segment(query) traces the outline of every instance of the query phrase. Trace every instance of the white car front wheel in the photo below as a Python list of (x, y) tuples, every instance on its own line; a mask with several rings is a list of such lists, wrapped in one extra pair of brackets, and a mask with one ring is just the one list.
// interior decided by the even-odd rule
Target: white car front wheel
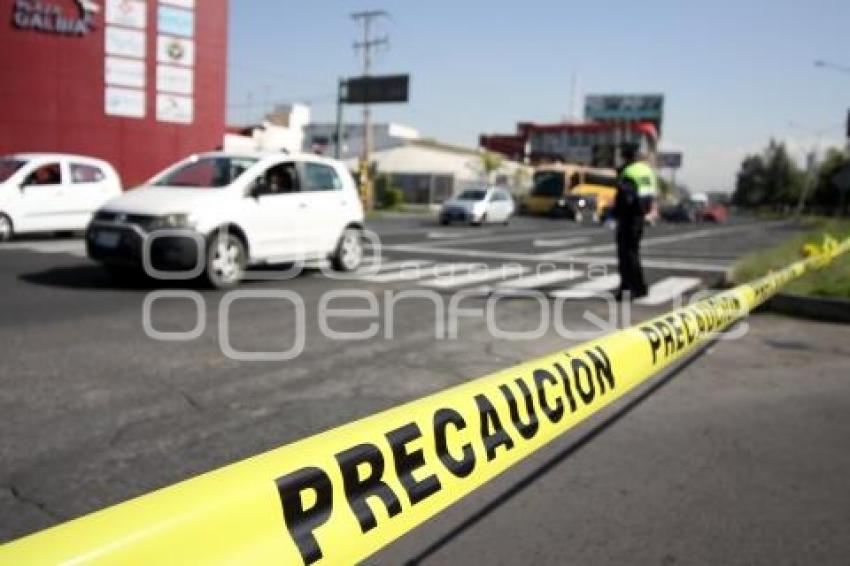
[(363, 253), (362, 234), (360, 230), (355, 228), (350, 227), (345, 229), (332, 259), (333, 267), (339, 271), (351, 271), (355, 270), (361, 265), (363, 258)]
[(214, 288), (230, 288), (236, 286), (242, 279), (247, 261), (245, 246), (240, 238), (227, 232), (218, 232), (211, 238), (207, 249), (207, 253), (205, 274), (207, 282)]

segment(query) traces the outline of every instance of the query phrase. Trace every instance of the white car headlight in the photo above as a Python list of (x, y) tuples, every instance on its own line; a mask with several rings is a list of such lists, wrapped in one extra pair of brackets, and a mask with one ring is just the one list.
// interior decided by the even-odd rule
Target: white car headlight
[(194, 219), (188, 214), (167, 214), (169, 215), (160, 216), (153, 219), (146, 228), (150, 231), (156, 230), (169, 229), (190, 228), (195, 225)]

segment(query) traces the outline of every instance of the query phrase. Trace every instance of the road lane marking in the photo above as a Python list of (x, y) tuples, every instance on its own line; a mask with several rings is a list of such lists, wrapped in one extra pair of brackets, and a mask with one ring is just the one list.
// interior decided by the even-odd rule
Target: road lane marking
[[(470, 235), (471, 231), (433, 231), (427, 233), (427, 239), (452, 239), (461, 238)], [(481, 232), (476, 230), (475, 233), (477, 235), (488, 234), (493, 232), (489, 231)]]
[(590, 237), (573, 237), (575, 238), (555, 239), (535, 239), (533, 242), (534, 247), (562, 247), (587, 242)]
[(523, 289), (538, 288), (576, 279), (583, 275), (582, 271), (572, 269), (566, 270), (561, 269), (540, 273), (534, 274), (503, 282), (496, 286), (500, 289)]
[(668, 301), (672, 300), (702, 283), (699, 278), (687, 277), (668, 277), (652, 285), (651, 285), (647, 296), (635, 301), (638, 304), (649, 306), (656, 306)]
[(603, 233), (599, 228), (593, 229), (569, 230), (562, 229), (542, 232), (538, 231), (511, 232), (490, 236), (478, 237), (480, 232), (470, 229), (465, 235), (470, 235), (475, 234), (475, 236), (461, 239), (457, 238), (431, 242), (427, 242), (426, 245), (437, 247), (448, 247), (460, 245), (471, 244), (505, 242), (527, 240), (533, 240), (540, 237), (553, 236), (551, 237), (568, 235), (571, 237)]
[(620, 277), (616, 274), (611, 274), (602, 277), (591, 279), (575, 285), (567, 289), (553, 291), (548, 294), (552, 297), (578, 299), (591, 298), (614, 290), (620, 285)]
[(415, 267), (404, 268), (397, 271), (393, 271), (371, 275), (364, 275), (357, 278), (357, 279), (373, 283), (390, 283), (406, 281), (412, 281), (428, 277), (438, 276), (442, 273), (447, 272), (451, 274), (455, 274), (459, 272), (464, 273), (472, 269), (477, 266), (480, 267), (484, 264), (466, 263), (442, 263), (444, 264), (426, 265)]
[(362, 268), (361, 271), (367, 271), (371, 276), (372, 271), (385, 272), (402, 269), (413, 269), (423, 267), (435, 263), (431, 260), (427, 260), (410, 259), (406, 260), (402, 260), (385, 262), (372, 262)]
[[(407, 245), (394, 245), (392, 246), (384, 246), (384, 250), (406, 253), (459, 257), (475, 259), (482, 259), (528, 261), (534, 262), (545, 261), (563, 264), (608, 265), (617, 265), (617, 259), (613, 257), (598, 256), (584, 257), (577, 256), (565, 257), (551, 257), (551, 254), (536, 254), (509, 252), (500, 252), (489, 250), (452, 249)], [(642, 260), (644, 268), (673, 269), (683, 271), (726, 273), (728, 269), (728, 265), (687, 262), (652, 260)]]
[[(643, 268), (676, 270), (681, 271), (690, 271), (710, 273), (727, 273), (730, 265), (711, 264), (674, 260), (642, 259), (641, 262)], [(618, 265), (618, 258), (611, 256), (586, 256), (584, 257), (573, 257), (568, 260), (557, 260), (561, 262), (594, 265), (607, 265), (614, 266)]]
[(482, 269), (469, 270), (469, 273), (459, 274), (453, 274), (434, 278), (420, 283), (424, 286), (443, 289), (463, 286), (516, 276), (527, 273), (530, 269), (526, 267), (517, 265), (505, 265), (497, 267), (482, 266)]

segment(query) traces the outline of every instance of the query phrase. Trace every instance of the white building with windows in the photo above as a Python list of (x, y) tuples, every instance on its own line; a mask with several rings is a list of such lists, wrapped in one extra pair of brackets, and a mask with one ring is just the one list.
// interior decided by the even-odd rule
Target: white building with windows
[[(396, 123), (371, 124), (371, 145), (373, 152), (402, 146), (409, 141), (419, 139), (420, 135), (416, 129)], [(314, 123), (306, 125), (304, 129), (304, 137), (303, 150), (333, 157), (336, 153), (336, 141), (337, 129), (335, 123)], [(344, 159), (359, 156), (363, 153), (364, 137), (364, 128), (362, 124), (344, 124), (341, 129), (342, 143), (340, 156)]]
[[(532, 177), (531, 169), (520, 163), (504, 160), (499, 169), (491, 174), (489, 180), (483, 166), (481, 150), (449, 144), (427, 139), (410, 139), (398, 145), (373, 152), (371, 156), (377, 176), (384, 176), (389, 186), (400, 188), (404, 195), (404, 202), (410, 204), (437, 204), (452, 197), (465, 189), (490, 185), (506, 186), (513, 194), (519, 194), (528, 188)], [(358, 155), (345, 159), (349, 168), (355, 171), (359, 159)]]

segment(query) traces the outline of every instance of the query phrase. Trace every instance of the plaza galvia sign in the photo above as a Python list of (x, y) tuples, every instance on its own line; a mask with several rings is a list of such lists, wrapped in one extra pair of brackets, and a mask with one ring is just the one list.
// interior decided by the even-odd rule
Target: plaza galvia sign
[[(56, 34), (78, 36), (84, 36), (92, 31), (95, 17), (100, 10), (98, 3), (92, 0), (77, 0), (73, 2), (68, 2), (41, 0), (16, 0), (14, 7), (13, 21), (15, 26), (21, 29), (38, 31)], [(75, 8), (68, 9), (64, 4), (75, 5)]]

